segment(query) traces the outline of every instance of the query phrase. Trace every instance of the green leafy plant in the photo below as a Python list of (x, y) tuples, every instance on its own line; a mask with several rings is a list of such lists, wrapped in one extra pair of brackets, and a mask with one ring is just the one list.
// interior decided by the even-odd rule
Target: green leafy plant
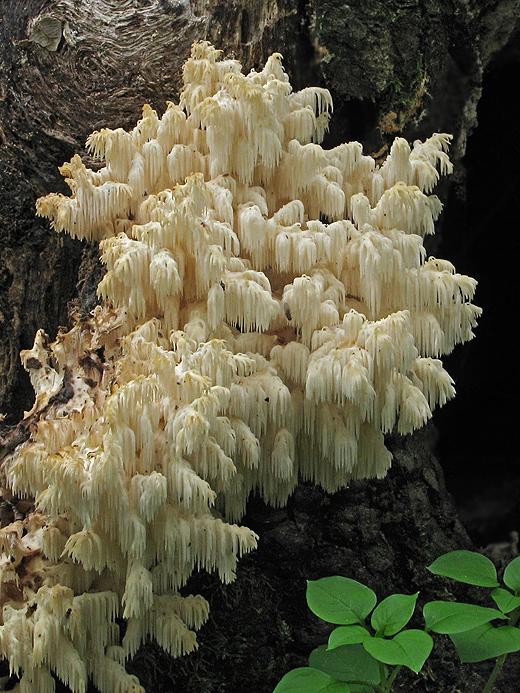
[[(450, 607), (465, 607), (460, 614), (460, 620), (465, 627), (454, 626), (456, 619), (451, 622), (445, 617), (443, 623), (439, 617), (438, 605), (444, 602), (432, 602), (425, 605), (423, 611), (427, 629), (440, 633), (447, 633), (453, 641), (462, 662), (476, 662), (496, 658), (496, 662), (482, 693), (490, 693), (508, 654), (520, 650), (520, 630), (516, 625), (520, 616), (520, 557), (516, 558), (506, 566), (503, 576), (504, 588), (500, 585), (494, 564), (483, 555), (462, 550), (448, 553), (438, 558), (428, 568), (432, 573), (477, 586), (492, 588), (491, 597), (498, 608), (500, 615), (489, 619), (478, 616), (484, 608), (473, 605), (450, 603)], [(489, 621), (497, 617), (507, 622), (503, 625), (495, 626)], [(493, 608), (485, 611), (497, 612)]]
[[(378, 603), (376, 594), (368, 587), (350, 578), (337, 576), (307, 582), (307, 600), (310, 610), (324, 620), (337, 626), (330, 635), (328, 644), (315, 649), (310, 655), (308, 667), (300, 667), (286, 674), (276, 687), (274, 693), (389, 693), (403, 665), (418, 674), (431, 652), (434, 643), (430, 633), (446, 634), (452, 639), (462, 663), (498, 658), (482, 693), (490, 692), (508, 653), (520, 650), (520, 628), (515, 627), (520, 614), (520, 557), (515, 559), (507, 566), (503, 577), (504, 587), (500, 586), (494, 564), (483, 555), (468, 551), (453, 551), (440, 557), (427, 568), (433, 573), (476, 586), (492, 588), (491, 597), (498, 608), (484, 607), (467, 603), (439, 601), (427, 602), (423, 608), (425, 629), (407, 628), (414, 612), (418, 595), (392, 594)], [(499, 621), (504, 625), (494, 625), (492, 621)]]

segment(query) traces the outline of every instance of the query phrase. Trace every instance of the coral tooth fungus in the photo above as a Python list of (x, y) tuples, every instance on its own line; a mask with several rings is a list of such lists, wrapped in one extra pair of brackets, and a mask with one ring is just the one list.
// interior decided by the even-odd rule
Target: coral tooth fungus
[[(51, 345), (40, 330), (32, 349), (21, 353), (36, 394), (31, 437), (3, 459), (3, 483), (11, 492), (34, 497), (36, 512), (0, 531), (3, 619), (0, 628), (0, 652), (21, 680), (19, 690), (54, 691), (53, 672), (76, 693), (86, 691), (88, 678), (104, 693), (144, 690), (123, 665), (149, 637), (176, 657), (196, 647), (194, 631), (207, 619), (208, 605), (201, 596), (182, 596), (180, 591), (194, 569), (215, 570), (224, 582), (233, 581), (238, 558), (255, 547), (257, 536), (239, 525), (250, 491), (277, 507), (284, 504), (300, 478), (312, 480), (332, 492), (359, 478), (384, 477), (392, 461), (383, 436), (395, 428), (405, 434), (425, 424), (433, 408), (454, 396), (453, 383), (438, 357), (470, 338), (480, 310), (471, 304), (476, 281), (456, 273), (450, 263), (424, 257), (423, 236), (432, 232), (442, 204), (430, 193), (440, 174), (449, 172), (448, 135), (437, 134), (412, 146), (398, 138), (381, 167), (354, 142), (326, 150), (320, 146), (333, 107), (329, 92), (316, 87), (293, 92), (278, 54), (271, 56), (263, 70), (244, 75), (236, 60), (219, 61), (219, 52), (205, 42), (195, 44), (185, 67), (180, 105), (170, 104), (161, 119), (148, 105), (133, 131), (104, 129), (89, 136), (88, 147), (106, 166), (93, 173), (77, 155), (61, 168), (73, 194), (51, 194), (37, 201), (38, 213), (50, 219), (55, 229), (81, 239), (98, 240), (107, 271), (98, 288), (102, 304)], [(116, 616), (128, 621), (121, 639)]]

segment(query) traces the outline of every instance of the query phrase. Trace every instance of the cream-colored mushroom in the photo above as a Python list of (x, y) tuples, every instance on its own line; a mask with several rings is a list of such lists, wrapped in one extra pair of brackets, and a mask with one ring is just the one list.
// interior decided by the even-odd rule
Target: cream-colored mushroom
[[(49, 218), (57, 231), (98, 241), (107, 271), (97, 290), (104, 303), (51, 345), (41, 331), (22, 357), (36, 391), (32, 437), (4, 459), (5, 480), (13, 492), (34, 496), (39, 520), (24, 534), (30, 522), (2, 530), (1, 593), (4, 605), (0, 651), (26, 688), (53, 691), (51, 670), (78, 693), (90, 677), (102, 692), (143, 690), (124, 670), (124, 662), (150, 636), (175, 657), (196, 647), (194, 631), (206, 620), (208, 605), (202, 597), (181, 597), (178, 592), (195, 568), (216, 572), (225, 583), (233, 579), (238, 558), (256, 546), (256, 534), (238, 523), (252, 490), (277, 507), (284, 504), (300, 479), (312, 480), (332, 492), (359, 478), (384, 476), (392, 461), (383, 436), (395, 428), (405, 434), (419, 427), (454, 394), (453, 383), (438, 357), (471, 338), (480, 310), (471, 304), (477, 283), (444, 261), (426, 257), (422, 237), (432, 233), (442, 205), (431, 192), (439, 176), (452, 170), (446, 151), (451, 137), (439, 134), (412, 146), (398, 138), (381, 167), (354, 142), (326, 150), (320, 146), (333, 107), (329, 92), (318, 87), (293, 92), (278, 53), (270, 57), (262, 71), (243, 74), (236, 60), (220, 61), (220, 52), (205, 42), (195, 44), (184, 69), (184, 86), (178, 106), (171, 102), (161, 118), (148, 105), (133, 131), (104, 129), (91, 135), (87, 145), (106, 167), (90, 172), (77, 155), (61, 169), (72, 191), (71, 197), (52, 194), (37, 201), (38, 213)], [(127, 618), (127, 631), (121, 642), (115, 616)], [(15, 567), (22, 562), (26, 579), (20, 583)]]

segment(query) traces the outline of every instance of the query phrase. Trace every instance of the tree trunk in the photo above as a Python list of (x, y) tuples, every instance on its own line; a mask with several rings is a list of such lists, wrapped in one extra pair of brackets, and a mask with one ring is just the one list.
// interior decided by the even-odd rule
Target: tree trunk
[[(190, 0), (6, 0), (2, 29), (0, 128), (0, 411), (6, 414), (3, 431), (6, 442), (34, 399), (30, 383), (20, 365), (19, 351), (30, 347), (38, 327), (54, 337), (59, 325), (67, 325), (70, 310), (87, 313), (97, 302), (95, 289), (102, 274), (96, 247), (56, 233), (35, 216), (35, 199), (52, 191), (68, 192), (56, 168), (77, 152), (88, 161), (83, 142), (94, 129), (134, 126), (145, 102), (162, 113), (168, 100), (177, 100), (183, 65), (193, 41), (206, 39), (242, 63), (245, 70), (260, 67), (271, 52), (281, 52), (295, 90), (310, 85), (324, 85), (333, 93), (335, 113), (326, 145), (358, 139), (369, 153), (384, 153), (396, 134), (411, 140), (437, 132), (454, 133), (455, 185), (460, 195), (465, 183), (461, 160), (468, 135), (475, 126), (483, 70), (495, 52), (509, 41), (520, 6), (518, 0), (503, 3), (460, 0), (356, 0), (347, 4), (338, 0)], [(441, 598), (444, 586), (424, 569), (439, 553), (472, 546), (455, 512), (439, 466), (431, 454), (433, 428), (411, 437), (390, 440), (395, 462), (387, 480), (357, 483), (333, 496), (311, 485), (301, 485), (285, 509), (274, 511), (253, 498), (243, 523), (261, 535), (259, 550), (242, 560), (235, 584), (224, 587), (210, 576), (198, 575), (191, 582), (211, 603), (211, 618), (199, 636), (199, 652), (174, 662), (153, 645), (142, 647), (129, 668), (139, 675), (147, 691), (206, 693), (269, 693), (288, 669), (305, 665), (310, 650), (326, 640), (325, 628), (305, 610), (305, 580), (333, 574), (343, 574), (368, 584), (382, 597), (394, 591), (409, 593), (421, 590), (421, 599)], [(480, 691), (488, 664), (461, 667), (445, 642), (418, 677), (404, 677), (401, 690), (432, 691)]]

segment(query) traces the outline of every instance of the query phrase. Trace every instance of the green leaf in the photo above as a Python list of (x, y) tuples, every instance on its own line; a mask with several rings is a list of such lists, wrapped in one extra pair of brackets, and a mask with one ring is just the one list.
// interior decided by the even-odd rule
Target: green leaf
[(495, 567), (491, 560), (481, 554), (464, 550), (460, 550), (447, 553), (436, 559), (428, 568), (429, 571), (435, 574), (451, 578), (472, 585), (488, 587), (496, 587), (499, 585)]
[(351, 687), (344, 683), (339, 682), (332, 677), (322, 672), (312, 668), (302, 667), (293, 670), (287, 673), (280, 681), (272, 693), (351, 693)]
[(489, 623), (485, 623), (471, 630), (461, 633), (450, 635), (462, 662), (477, 662), (520, 650), (520, 631), (517, 627), (509, 626), (494, 627)]
[(307, 601), (310, 609), (318, 616), (324, 620), (334, 624), (347, 625), (363, 622), (366, 617), (372, 610), (377, 602), (377, 598), (374, 592), (364, 585), (354, 580), (340, 576), (333, 576), (307, 582)]
[(395, 594), (391, 595), (382, 601), (374, 610), (371, 617), (371, 624), (375, 631), (383, 636), (392, 636), (401, 630), (409, 621), (413, 613), (419, 592), (413, 595)]
[(503, 579), (504, 583), (511, 589), (515, 591), (515, 593), (520, 593), (520, 557), (517, 557), (507, 565), (504, 572)]
[(389, 640), (377, 637), (373, 637), (363, 643), (363, 647), (376, 659), (386, 664), (395, 665), (405, 665), (417, 674), (424, 664), (430, 653), (433, 647), (433, 640), (430, 635), (421, 630), (413, 629), (400, 632), (396, 636)]
[(358, 644), (344, 645), (333, 650), (327, 650), (325, 645), (314, 649), (309, 658), (309, 665), (341, 681), (346, 682), (354, 680), (365, 682), (369, 686), (379, 685), (381, 679), (378, 662)]
[(507, 618), (499, 611), (495, 609), (470, 604), (454, 602), (434, 601), (424, 605), (423, 612), (426, 626), (426, 630), (444, 634), (458, 633), (470, 630), (483, 624), (498, 618), (503, 619)]
[(362, 643), (366, 639), (370, 637), (370, 634), (367, 629), (360, 625), (356, 624), (355, 625), (343, 626), (339, 626), (333, 630), (329, 638), (327, 649), (330, 650), (342, 645)]
[(502, 613), (506, 614), (520, 606), (520, 597), (514, 595), (508, 590), (501, 588), (496, 588), (491, 592), (491, 596)]

